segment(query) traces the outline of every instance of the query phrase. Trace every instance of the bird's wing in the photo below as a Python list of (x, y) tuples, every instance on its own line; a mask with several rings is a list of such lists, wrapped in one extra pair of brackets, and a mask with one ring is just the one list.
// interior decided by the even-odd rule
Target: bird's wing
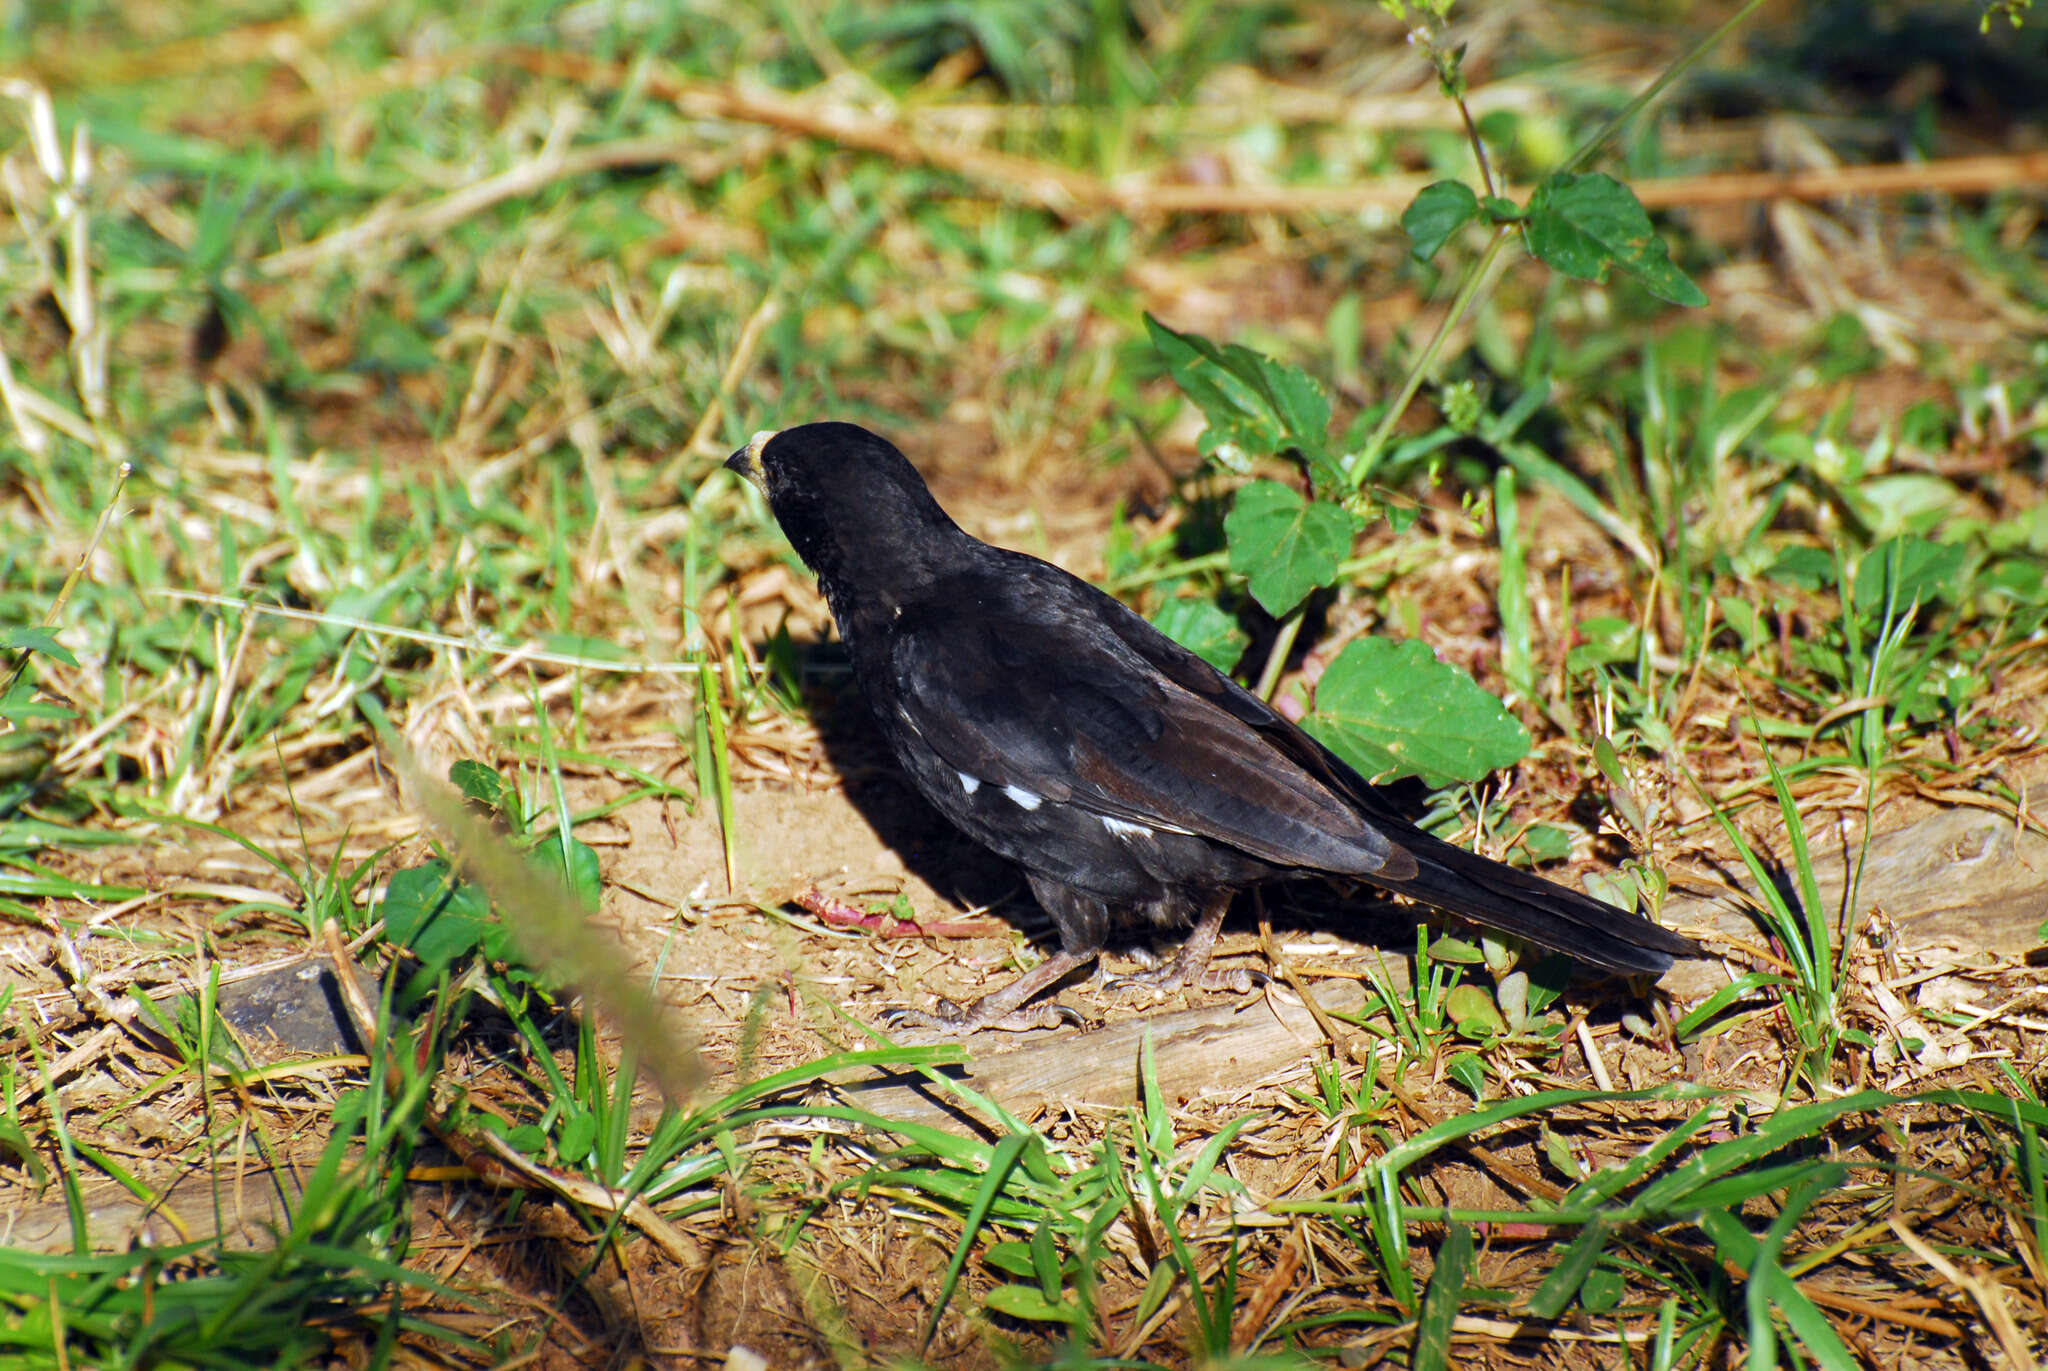
[(1130, 612), (1084, 585), (1034, 576), (964, 602), (948, 595), (906, 610), (890, 629), (887, 659), (890, 710), (964, 778), (1083, 808), (1115, 820), (1209, 837), (1276, 864), (1351, 874), (1404, 874), (1413, 864), (1342, 797), (1211, 694), (1198, 692), (1166, 676), (1126, 641), (1103, 611)]
[(1675, 958), (1702, 955), (1695, 943), (1654, 923), (1528, 872), (1509, 867), (1439, 839), (1415, 827), (1364, 777), (1261, 701), (1127, 609), (1104, 619), (1126, 643), (1164, 678), (1205, 699), (1255, 732), (1266, 744), (1344, 800), (1393, 847), (1393, 858), (1371, 879), (1388, 889), (1617, 972), (1663, 972)]

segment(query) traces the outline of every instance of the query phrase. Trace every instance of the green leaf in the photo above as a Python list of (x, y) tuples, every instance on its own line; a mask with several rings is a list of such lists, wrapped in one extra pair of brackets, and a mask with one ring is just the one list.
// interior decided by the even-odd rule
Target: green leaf
[(1767, 627), (1761, 611), (1746, 599), (1733, 595), (1720, 595), (1715, 597), (1715, 603), (1724, 621), (1741, 638), (1743, 655), (1754, 656), (1763, 640)]
[(1508, 1026), (1491, 996), (1480, 986), (1467, 982), (1453, 987), (1446, 996), (1446, 1009), (1453, 1023), (1470, 1037), (1480, 1038), (1505, 1033)]
[(1318, 384), (1306, 373), (1235, 344), (1221, 346), (1199, 335), (1179, 333), (1147, 314), (1147, 327), (1180, 387), (1203, 413), (1208, 425), (1199, 441), (1200, 450), (1242, 475), (1257, 458), (1293, 452), (1301, 456), (1317, 489), (1342, 486), (1345, 473), (1329, 448), (1330, 403)]
[(1247, 577), (1251, 593), (1274, 617), (1284, 617), (1312, 591), (1331, 584), (1352, 544), (1355, 530), (1351, 515), (1335, 504), (1307, 500), (1287, 486), (1262, 479), (1240, 489), (1224, 524), (1231, 570)]
[[(1287, 444), (1310, 460), (1326, 455), (1331, 414), (1330, 402), (1315, 379), (1299, 369), (1279, 363), (1233, 344), (1225, 350), (1227, 364), (1234, 364), (1269, 400), (1281, 422)], [(1317, 484), (1325, 484), (1321, 476), (1317, 475)]]
[[(973, 1243), (973, 1238), (982, 1228), (1025, 1150), (1038, 1142), (1035, 1135), (1019, 1131), (1007, 1134), (989, 1151), (986, 1172), (980, 1179), (966, 1208), (962, 1227), (964, 1236), (952, 1255), (924, 1330), (923, 1345), (928, 1346), (957, 1286)], [(1025, 1290), (1031, 1299), (1043, 1304), (1043, 1297), (1035, 1287), (1001, 1287)]]
[(1760, 1297), (1755, 1304), (1780, 1315), (1814, 1361), (1828, 1371), (1852, 1371), (1858, 1364), (1825, 1316), (1790, 1276), (1733, 1212), (1712, 1209), (1702, 1211), (1696, 1220), (1715, 1245), (1722, 1260), (1748, 1272), (1748, 1282)]
[(1212, 600), (1182, 597), (1167, 600), (1151, 619), (1155, 627), (1182, 646), (1188, 649), (1219, 670), (1227, 673), (1235, 667), (1249, 642), (1249, 636), (1233, 617)]
[(10, 1154), (13, 1160), (27, 1171), (31, 1182), (39, 1187), (47, 1183), (49, 1172), (40, 1157), (37, 1144), (20, 1124), (9, 1118), (0, 1118), (0, 1150)]
[(1581, 1303), (1588, 1312), (1598, 1314), (1605, 1313), (1617, 1307), (1626, 1293), (1626, 1284), (1621, 1272), (1601, 1266), (1586, 1275), (1580, 1293)]
[(1402, 216), (1401, 223), (1411, 240), (1411, 254), (1419, 261), (1428, 262), (1452, 235), (1480, 216), (1480, 203), (1476, 194), (1462, 182), (1446, 180), (1431, 184), (1418, 193)]
[(1539, 1140), (1546, 1156), (1552, 1166), (1563, 1174), (1576, 1178), (1584, 1178), (1585, 1170), (1573, 1152), (1568, 1142), (1545, 1126), (1540, 1132)]
[(1059, 1259), (1052, 1222), (1042, 1222), (1035, 1228), (1030, 1243), (1034, 1271), (1038, 1278), (1040, 1291), (1048, 1303), (1057, 1304), (1061, 1302), (1062, 1286), (1062, 1265)]
[(26, 698), (35, 688), (33, 680), (25, 673), (10, 693), (0, 699), (0, 719), (23, 724), (39, 721), (63, 722), (78, 718), (77, 712), (49, 701), (40, 701)]
[(540, 644), (546, 651), (597, 662), (625, 662), (631, 660), (631, 654), (609, 638), (597, 635), (554, 632), (542, 632), (537, 635)]
[(1854, 605), (1865, 614), (1882, 614), (1889, 589), (1892, 593), (1899, 613), (1916, 602), (1923, 605), (1946, 598), (1951, 587), (1959, 584), (1968, 553), (1963, 546), (1937, 543), (1925, 538), (1901, 536), (1875, 546), (1860, 560), (1853, 584)]
[(1556, 825), (1537, 823), (1525, 830), (1522, 836), (1522, 847), (1532, 861), (1539, 864), (1565, 859), (1571, 854), (1572, 836), (1570, 831)]
[(1785, 985), (1785, 978), (1775, 973), (1750, 972), (1721, 987), (1681, 1018), (1674, 1031), (1679, 1041), (1687, 1041), (1711, 1024), (1725, 1011), (1747, 998), (1752, 992)]
[(992, 1244), (983, 1255), (984, 1264), (1009, 1275), (1024, 1277), (1033, 1276), (1035, 1271), (1034, 1263), (1029, 1246), (1023, 1242), (1010, 1240)]
[(1846, 494), (1854, 508), (1864, 517), (1876, 536), (1885, 537), (1904, 532), (1923, 532), (1937, 528), (1954, 514), (1962, 498), (1954, 484), (1936, 475), (1917, 472), (1902, 472), (1865, 479)]
[(1365, 637), (1348, 645), (1322, 676), (1305, 727), (1366, 777), (1382, 780), (1414, 774), (1433, 786), (1476, 780), (1520, 760), (1530, 750), (1530, 738), (1521, 723), (1464, 671), (1439, 661), (1424, 643)]
[(53, 658), (66, 665), (76, 667), (78, 663), (74, 655), (57, 640), (52, 630), (40, 627), (18, 627), (0, 630), (0, 650), (37, 652)]
[(991, 1289), (986, 1299), (986, 1307), (993, 1312), (1015, 1318), (1040, 1322), (1074, 1322), (1081, 1318), (1083, 1312), (1077, 1302), (1051, 1302), (1038, 1288), (1017, 1284), (1007, 1284)]
[(566, 851), (556, 848), (563, 858), (563, 878), (570, 892), (586, 911), (595, 911), (601, 903), (603, 888), (601, 864), (593, 848), (580, 840), (570, 838), (566, 844)]
[(1526, 698), (1537, 694), (1533, 662), (1531, 610), (1528, 590), (1527, 547), (1520, 530), (1520, 515), (1516, 500), (1515, 468), (1504, 463), (1495, 473), (1496, 528), (1501, 558), (1496, 600), (1501, 623), (1502, 670), (1511, 686)]
[(502, 803), (506, 788), (502, 776), (485, 764), (469, 758), (455, 761), (450, 767), (449, 780), (465, 798), (477, 804), (487, 811), (496, 811)]
[(1477, 967), (1485, 964), (1484, 950), (1471, 941), (1447, 933), (1433, 939), (1428, 946), (1428, 955), (1432, 962), (1461, 966)]
[(489, 901), (476, 886), (454, 880), (447, 862), (436, 859), (393, 873), (379, 912), (390, 940), (413, 951), (426, 966), (444, 966), (474, 951), (493, 931)]
[(491, 1115), (478, 1115), (487, 1126), (503, 1127), (501, 1135), (510, 1146), (523, 1155), (531, 1157), (541, 1155), (546, 1146), (547, 1138), (544, 1130), (535, 1124), (526, 1124), (513, 1127), (504, 1127)]
[(1575, 1239), (1529, 1301), (1526, 1312), (1538, 1320), (1554, 1320), (1560, 1316), (1587, 1281), (1605, 1247), (1610, 1229), (1605, 1219), (1595, 1219)]
[(2048, 570), (2036, 559), (2024, 555), (2001, 559), (1990, 565), (1977, 580), (1978, 587), (1984, 594), (2002, 596), (2028, 605), (2048, 605)]
[(1576, 624), (1575, 636), (1580, 640), (1567, 651), (1567, 667), (1574, 672), (1584, 671), (1594, 666), (1631, 661), (1637, 656), (1640, 643), (1637, 627), (1632, 621), (1613, 616), (1593, 616)]
[(1832, 586), (1836, 581), (1837, 567), (1833, 555), (1819, 548), (1796, 544), (1781, 551), (1764, 573), (1767, 578), (1780, 583), (1817, 591)]
[(1190, 335), (1181, 335), (1147, 316), (1156, 346), (1161, 350), (1178, 385), (1203, 414), (1208, 423), (1198, 442), (1202, 455), (1215, 457), (1231, 470), (1246, 474), (1257, 457), (1278, 451), (1278, 425), (1262, 412), (1256, 394), (1239, 379), (1220, 367), (1196, 342), (1213, 351), (1213, 346)]
[(556, 1137), (556, 1154), (565, 1165), (578, 1166), (587, 1161), (597, 1140), (598, 1120), (590, 1110), (571, 1105)]
[(1603, 281), (1610, 265), (1634, 276), (1653, 294), (1676, 305), (1701, 306), (1708, 302), (1703, 292), (1669, 260), (1668, 246), (1658, 237), (1646, 211), (1628, 187), (1601, 172), (1583, 175), (1561, 173), (1544, 180), (1531, 197), (1526, 237), (1531, 254), (1565, 275), (1593, 282)]

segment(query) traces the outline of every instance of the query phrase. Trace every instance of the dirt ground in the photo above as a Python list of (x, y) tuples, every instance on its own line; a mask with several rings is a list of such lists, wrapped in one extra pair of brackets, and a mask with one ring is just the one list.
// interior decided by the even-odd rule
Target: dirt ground
[[(978, 995), (1015, 972), (1025, 945), (1050, 933), (1015, 872), (953, 833), (903, 784), (834, 662), (825, 610), (808, 578), (754, 548), (731, 604), (749, 643), (785, 626), (817, 667), (811, 715), (752, 719), (731, 740), (737, 776), (730, 883), (722, 831), (708, 804), (643, 799), (577, 830), (602, 856), (606, 892), (599, 919), (641, 968), (657, 967), (717, 1090), (859, 1045), (889, 1009)], [(426, 1172), (416, 1196), (414, 1255), (419, 1266), (483, 1298), (489, 1314), (443, 1307), (436, 1315), (482, 1328), (499, 1317), (556, 1324), (535, 1365), (717, 1364), (742, 1345), (776, 1368), (834, 1365), (839, 1347), (915, 1352), (950, 1254), (944, 1228), (887, 1199), (832, 1192), (891, 1140), (850, 1136), (813, 1151), (819, 1125), (788, 1125), (745, 1140), (754, 1172), (686, 1226), (686, 1245), (600, 1247), (562, 1205), (479, 1188), (452, 1166)], [(211, 960), (236, 976), (306, 953), (287, 919), (245, 912), (221, 918), (219, 901), (297, 898), (265, 862), (233, 843), (190, 837), (54, 860), (103, 883), (217, 891), (214, 907), (143, 898), (101, 913), (93, 937), (68, 948), (37, 929), (9, 933), (0, 954), (35, 1011), (105, 1051), (116, 1037), (91, 995), (191, 987)], [(1116, 503), (1150, 528), (1171, 473), (1143, 459), (1104, 469), (1053, 443), (1031, 454), (999, 452), (982, 415), (965, 402), (942, 423), (900, 435), (944, 504), (970, 531), (1096, 576)], [(1783, 1075), (1782, 1039), (1763, 1021), (1682, 1051), (1637, 1021), (1684, 1012), (1607, 986), (1572, 998), (1568, 1012), (1586, 1033), (1524, 1072), (1527, 1084), (1646, 1086), (1684, 1078), (1766, 1098)], [(1315, 1038), (1171, 1099), (1178, 1120), (1197, 1132), (1254, 1107), (1269, 1112), (1239, 1143), (1233, 1173), (1260, 1202), (1316, 1190), (1338, 1179), (1303, 1092), (1329, 1045)], [(258, 840), (305, 831), (318, 861), (334, 846), (393, 870), (427, 854), (389, 763), (357, 754), (313, 759), (287, 806), (223, 795), (231, 827)], [(1424, 641), (1492, 686), (1497, 620), (1484, 532), (1441, 494), (1416, 532), (1399, 593)], [(1279, 954), (1331, 1009), (1355, 1004), (1370, 949), (1412, 949), (1412, 915), (1387, 902), (1293, 886), (1265, 902)], [(1910, 983), (1909, 1005), (1982, 1004), (2038, 1015), (2038, 973), (2005, 950), (1896, 947), (1864, 959), (1870, 983)], [(1547, 496), (1524, 519), (1545, 532), (1529, 567), (1542, 650), (1560, 650), (1559, 577), (1570, 570), (1575, 613), (1635, 613), (1600, 532)], [(632, 681), (585, 697), (586, 746), (688, 785), (686, 752), (673, 731), (686, 704), (658, 682)], [(1246, 1238), (1245, 1269), (1272, 1310), (1384, 1301), (1353, 1257), (1303, 1250), (1303, 1229), (1275, 1226)], [(80, 1131), (109, 1153), (155, 1164), (189, 1098), (136, 1101), (154, 1067), (110, 1058), (68, 1093), (74, 1110), (105, 1110)], [(2011, 1026), (2008, 1013), (1942, 1057), (1871, 1079), (1888, 1087), (1991, 1086), (1998, 1062), (2039, 1079), (2043, 1037)], [(1585, 757), (1539, 726), (1540, 743), (1513, 782), (1511, 819), (1567, 822), (1592, 779)], [(1532, 1128), (1430, 1173), (1444, 1203), (1476, 1207), (1520, 1202), (1501, 1176), (1542, 1169), (1541, 1142)], [(1240, 996), (1200, 991), (1162, 1006), (1086, 982), (1062, 993), (1093, 1029), (1189, 1010), (1239, 1011)], [(1539, 1349), (1504, 1333), (1479, 1344), (1517, 1365), (1611, 1366), (1612, 1344), (1561, 1336)], [(936, 1366), (993, 1367), (1000, 1357), (955, 1299), (928, 1353)], [(1089, 1138), (1118, 1115), (1115, 1104), (1036, 1097), (1027, 1108), (1048, 1136)], [(408, 740), (440, 770), (478, 744), (454, 711), (420, 711)], [(1361, 595), (1332, 612), (1319, 649), (1290, 675), (1300, 679), (1347, 639), (1395, 617), (1388, 603)], [(1469, 1105), (1437, 1061), (1404, 1081), (1407, 1127)], [(1480, 1282), (1511, 1287), (1548, 1244), (1542, 1236), (1501, 1231), (1481, 1255)], [(1174, 1332), (1128, 1325), (1138, 1290), (1113, 1284), (1102, 1293), (1110, 1327), (1135, 1351), (1162, 1356)], [(319, 1112), (301, 1100), (265, 1164), (283, 1171), (318, 1154)], [(1264, 968), (1258, 913), (1241, 900), (1219, 950), (1224, 961)], [(801, 1241), (758, 1209), (761, 1186), (820, 1197)], [(1729, 868), (1729, 855), (1698, 825), (1665, 857), (1703, 880)], [(2039, 662), (2014, 665), (2000, 704), (2040, 736)], [(1983, 1246), (1991, 1211), (1957, 1206), (1923, 1231)], [(923, 931), (833, 926), (825, 911), (889, 912), (899, 896)], [(1732, 308), (1788, 305), (1776, 283), (1750, 277), (1719, 283)], [(1944, 803), (1906, 788), (1887, 796), (1880, 829), (1918, 820)], [(574, 804), (596, 808), (624, 791), (624, 782), (571, 767)], [(1673, 774), (1647, 778), (1679, 823), (1703, 812)], [(1755, 766), (1726, 740), (1695, 754), (1711, 779)], [(26, 1234), (51, 1202), (18, 1186), (0, 1199)], [(1913, 1326), (1872, 1320), (1861, 1327), (1886, 1358), (1905, 1349)], [(1652, 1109), (1633, 1120), (1598, 1123), (1613, 1147), (1670, 1119)], [(1973, 1140), (1956, 1131), (1930, 1147), (1967, 1173)], [(1611, 848), (1584, 841), (1560, 879), (1607, 863)], [(150, 1222), (109, 1199), (108, 1234)], [(496, 1044), (478, 1043), (475, 1080), (501, 1070)], [(1271, 281), (1245, 282), (1245, 295), (1277, 309)], [(315, 1097), (343, 1073), (308, 1067)], [(1750, 964), (1736, 956), (1706, 971), (1726, 980)], [(1909, 368), (1898, 369), (1900, 404), (1918, 392)], [(266, 1211), (253, 1186), (247, 1226), (258, 1228)], [(1209, 282), (1221, 318), (1237, 298)], [(1162, 446), (1184, 452), (1192, 434), (1167, 434)], [(976, 1043), (976, 1056), (1030, 1043)], [(1292, 986), (1253, 996), (1291, 1003)]]

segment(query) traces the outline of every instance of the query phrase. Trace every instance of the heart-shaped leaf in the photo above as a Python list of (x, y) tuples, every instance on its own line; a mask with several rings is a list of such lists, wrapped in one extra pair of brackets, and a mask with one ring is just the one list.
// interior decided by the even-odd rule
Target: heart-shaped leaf
[(1297, 492), (1277, 482), (1261, 480), (1240, 489), (1224, 524), (1231, 570), (1246, 576), (1252, 596), (1272, 615), (1280, 618), (1295, 608), (1311, 591), (1330, 585), (1349, 550), (1356, 530), (1351, 515), (1333, 503), (1306, 500)]
[(1453, 234), (1480, 216), (1480, 205), (1477, 195), (1466, 185), (1457, 181), (1447, 180), (1431, 184), (1419, 192), (1402, 216), (1401, 223), (1411, 240), (1411, 253), (1418, 260), (1428, 262)]
[(1581, 175), (1560, 173), (1545, 180), (1531, 196), (1526, 238), (1531, 253), (1555, 269), (1577, 279), (1600, 282), (1611, 265), (1636, 277), (1652, 294), (1678, 305), (1699, 306), (1707, 304), (1707, 296), (1670, 261), (1668, 249), (1632, 190), (1613, 178), (1600, 173)]
[(1414, 774), (1431, 786), (1476, 780), (1520, 760), (1530, 750), (1529, 734), (1519, 721), (1464, 671), (1438, 660), (1424, 643), (1367, 637), (1348, 644), (1322, 676), (1304, 727), (1366, 777), (1381, 781)]

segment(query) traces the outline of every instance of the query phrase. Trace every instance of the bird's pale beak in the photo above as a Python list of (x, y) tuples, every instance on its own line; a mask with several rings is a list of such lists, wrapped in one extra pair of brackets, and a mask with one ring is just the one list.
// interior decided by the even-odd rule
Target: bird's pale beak
[(776, 431), (764, 430), (754, 434), (745, 447), (734, 452), (724, 464), (727, 469), (731, 470), (765, 492), (765, 484), (760, 455), (766, 444), (776, 436)]

